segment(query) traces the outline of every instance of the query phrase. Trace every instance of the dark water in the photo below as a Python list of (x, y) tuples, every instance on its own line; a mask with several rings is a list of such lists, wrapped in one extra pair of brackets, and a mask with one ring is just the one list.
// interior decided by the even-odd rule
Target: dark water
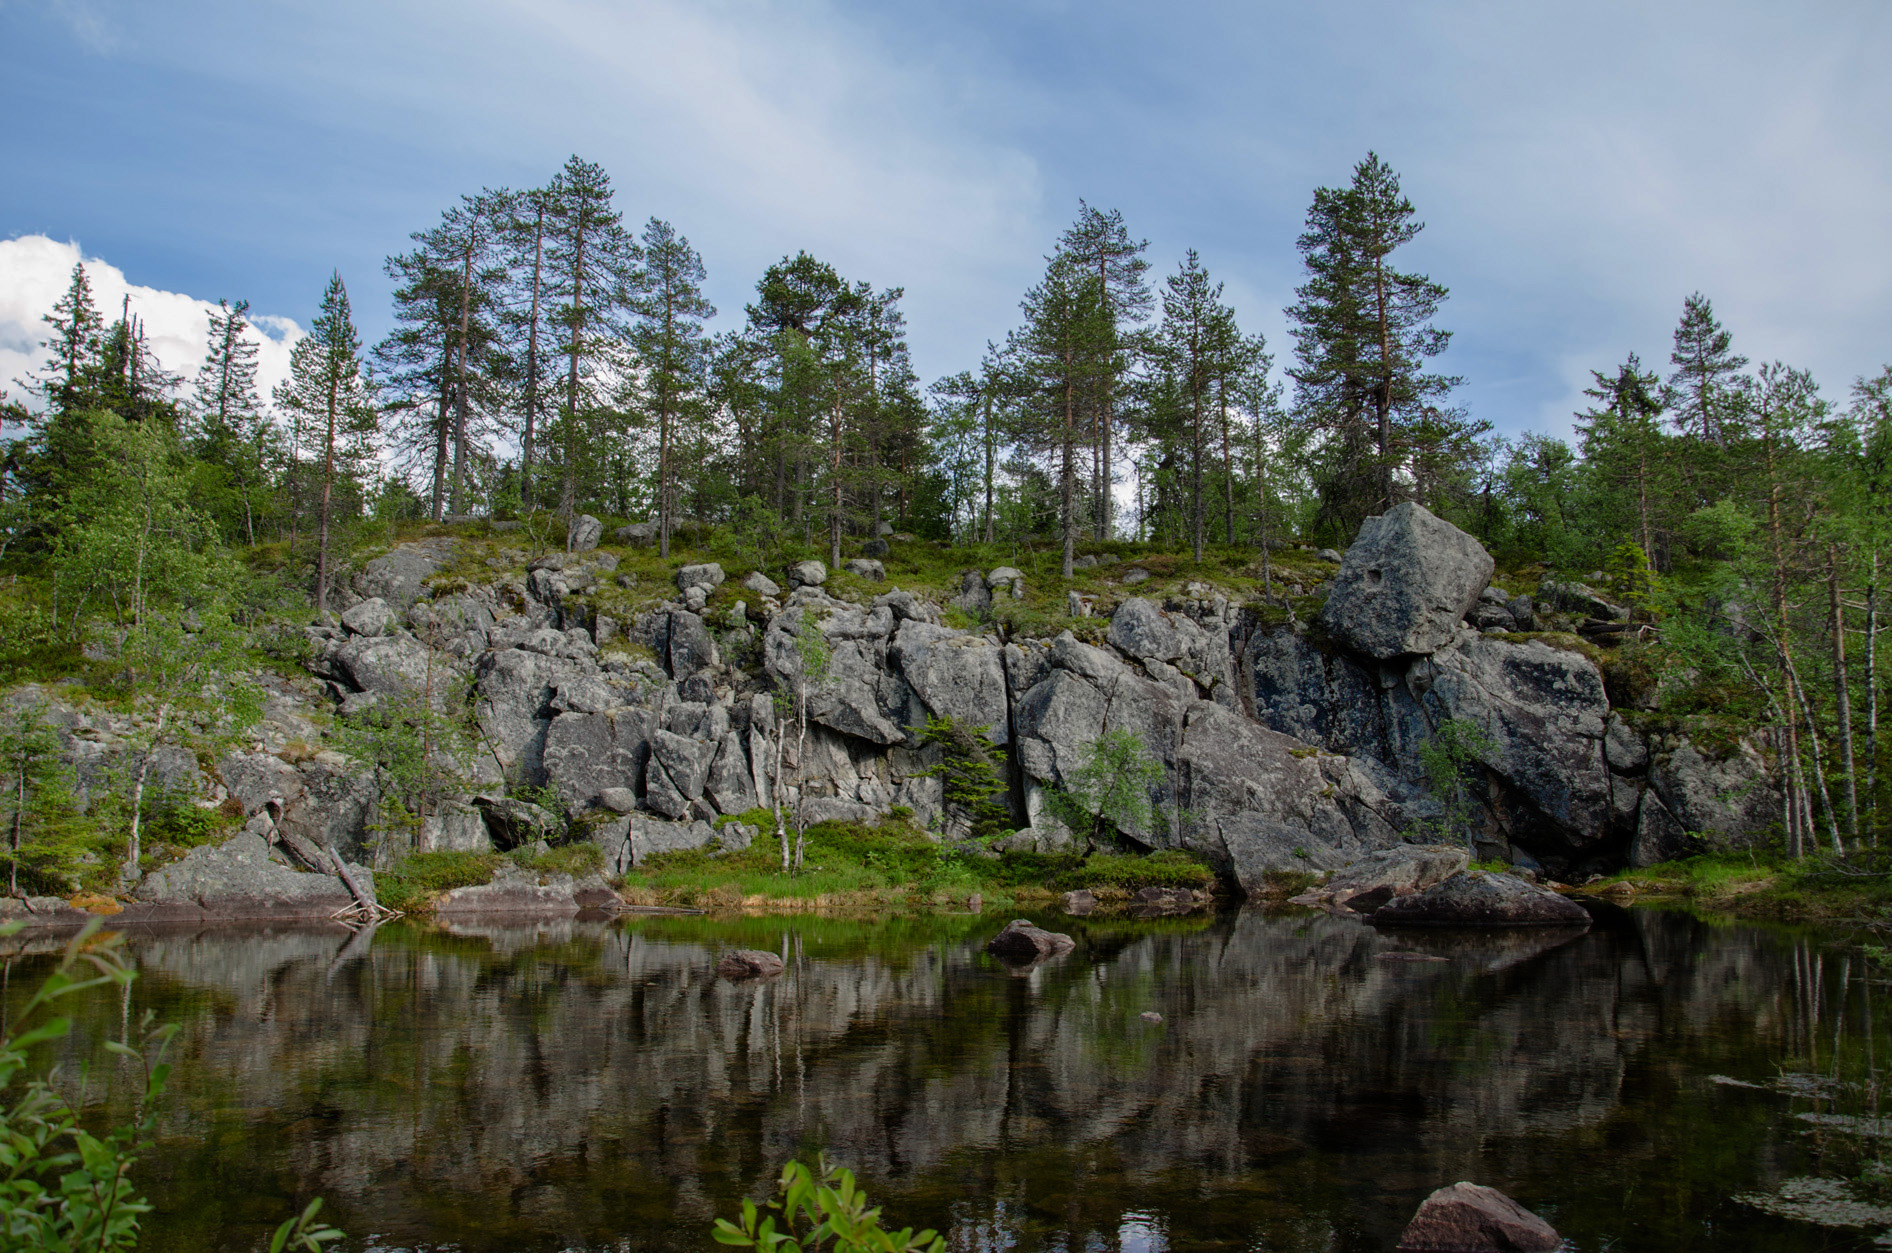
[[(159, 1148), (139, 1175), (158, 1211), (147, 1223), (149, 1250), (250, 1250), (292, 1206), (320, 1194), (354, 1250), (707, 1249), (710, 1219), (765, 1191), (787, 1157), (828, 1151), (901, 1221), (945, 1229), (954, 1250), (1386, 1250), (1427, 1192), (1461, 1178), (1498, 1186), (1547, 1217), (1582, 1251), (1866, 1249), (1876, 1231), (1836, 1232), (1764, 1216), (1730, 1198), (1802, 1174), (1856, 1174), (1875, 1145), (1796, 1117), (1808, 1111), (1868, 1112), (1875, 1088), (1839, 1087), (1837, 1103), (1715, 1081), (1715, 1075), (1777, 1087), (1783, 1071), (1865, 1081), (1890, 1047), (1884, 993), (1849, 937), (1708, 924), (1677, 913), (1617, 913), (1583, 936), (1387, 939), (1354, 922), (1249, 910), (1198, 920), (1066, 921), (1078, 951), (1019, 978), (983, 955), (979, 944), (1005, 919), (934, 916), (894, 920), (648, 918), (616, 923), (380, 930), (367, 944), (327, 930), (137, 936), (131, 943), (142, 974), (129, 1007), (103, 1000), (80, 1016), (84, 1040), (113, 1036), (146, 1005), (183, 1027)], [(762, 986), (732, 986), (710, 974), (716, 955), (737, 944), (785, 953), (790, 972)], [(44, 958), (9, 962), (13, 1001)], [(1448, 962), (1396, 962), (1376, 953), (1426, 947)]]

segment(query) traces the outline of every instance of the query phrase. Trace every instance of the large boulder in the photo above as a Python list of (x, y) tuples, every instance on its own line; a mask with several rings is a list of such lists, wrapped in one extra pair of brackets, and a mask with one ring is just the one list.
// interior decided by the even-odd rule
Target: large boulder
[(302, 786), (298, 794), (286, 798), (286, 804), (277, 820), (278, 828), (293, 837), (298, 837), (320, 848), (333, 847), (349, 858), (366, 858), (371, 852), (370, 827), (380, 792), (373, 772), (326, 751), (302, 765), (298, 773)]
[(1467, 869), (1421, 892), (1395, 897), (1369, 917), (1376, 926), (1464, 926), (1589, 925), (1589, 914), (1578, 904), (1514, 875)]
[(602, 537), (603, 525), (599, 519), (589, 514), (582, 514), (573, 519), (568, 529), (568, 551), (575, 553), (586, 552), (596, 549)]
[(785, 964), (782, 958), (775, 954), (758, 950), (737, 950), (727, 954), (718, 961), (716, 968), (717, 975), (728, 981), (742, 981), (777, 977), (785, 971)]
[(675, 580), (680, 591), (686, 592), (693, 588), (701, 588), (705, 591), (711, 591), (720, 586), (725, 580), (725, 573), (719, 563), (710, 562), (683, 566), (676, 571)]
[(1565, 1246), (1560, 1236), (1548, 1223), (1496, 1189), (1462, 1181), (1434, 1191), (1422, 1204), (1402, 1235), (1396, 1253), (1553, 1253)]
[(1720, 755), (1705, 753), (1687, 738), (1665, 737), (1647, 765), (1650, 789), (1684, 830), (1713, 845), (1743, 847), (1766, 840), (1782, 814), (1779, 790), (1754, 744), (1744, 741), (1733, 744)]
[(1468, 868), (1470, 851), (1462, 847), (1402, 844), (1371, 854), (1333, 874), (1318, 894), (1329, 904), (1347, 906), (1357, 912), (1371, 912), (1395, 897), (1423, 891)]
[(1328, 632), (1351, 649), (1377, 659), (1430, 653), (1449, 642), (1491, 577), (1495, 562), (1476, 539), (1412, 501), (1364, 522), (1353, 545), (1347, 550), (1319, 619)]
[(546, 735), (543, 752), (544, 775), (573, 819), (600, 802), (601, 793), (610, 788), (635, 787), (645, 769), (653, 736), (660, 735), (653, 712), (633, 706), (602, 713), (563, 713), (552, 721)]
[(948, 717), (967, 731), (984, 725), (989, 742), (1000, 746), (1010, 741), (1006, 680), (999, 646), (987, 637), (968, 634), (912, 619), (901, 622), (888, 655), (929, 712), (937, 717)]
[(555, 711), (549, 708), (559, 682), (583, 674), (585, 667), (574, 660), (557, 657), (535, 648), (511, 647), (484, 653), (477, 663), (475, 712), (486, 753), (493, 760), (496, 772), (513, 782), (536, 785), (544, 781), (543, 754), (546, 733)]
[(818, 587), (825, 583), (828, 573), (826, 565), (818, 560), (811, 559), (798, 562), (789, 567), (787, 574), (791, 589), (801, 587)]
[(996, 957), (1012, 961), (1033, 961), (1070, 952), (1075, 948), (1075, 941), (1068, 935), (1046, 931), (1028, 920), (1018, 919), (1007, 924), (986, 946), (986, 951)]
[(363, 600), (341, 614), (341, 624), (348, 631), (357, 635), (378, 636), (386, 633), (396, 620), (396, 612), (386, 601), (378, 597)]
[(385, 554), (367, 562), (353, 580), (354, 591), (365, 599), (378, 598), (393, 606), (404, 609), (418, 598), (428, 579), (441, 570), (451, 561), (457, 549), (457, 543), (450, 539), (437, 539), (398, 545)]
[[(178, 918), (200, 915), (217, 919), (252, 919), (325, 918), (353, 903), (352, 895), (338, 876), (299, 871), (271, 860), (269, 847), (262, 837), (245, 831), (218, 845), (206, 845), (192, 850), (178, 861), (146, 875), (133, 894), (136, 901), (155, 906), (169, 906)], [(351, 865), (349, 869), (366, 891), (373, 893), (373, 875), (367, 868)]]
[(577, 913), (580, 908), (574, 894), (574, 882), (570, 876), (562, 874), (539, 875), (503, 861), (488, 884), (449, 890), (434, 903), (434, 912), (438, 916), (501, 914), (551, 916), (563, 916)]
[(700, 616), (686, 610), (674, 610), (660, 616), (655, 625), (653, 648), (664, 661), (672, 678), (682, 680), (721, 663), (715, 640)]
[(332, 659), (357, 691), (390, 695), (425, 691), (431, 682), (435, 704), (443, 704), (452, 688), (452, 680), (462, 670), (453, 657), (429, 648), (410, 634), (385, 636), (360, 635), (351, 637), (335, 653)]

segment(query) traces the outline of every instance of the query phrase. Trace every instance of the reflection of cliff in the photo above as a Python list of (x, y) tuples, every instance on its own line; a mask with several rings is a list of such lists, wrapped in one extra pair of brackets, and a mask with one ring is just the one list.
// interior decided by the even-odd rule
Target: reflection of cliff
[[(1470, 1174), (1500, 1184), (1534, 1177), (1534, 1149), (1608, 1121), (1625, 1099), (1625, 1074), (1655, 1039), (1709, 1057), (1733, 1045), (1778, 1058), (1796, 1004), (1772, 945), (1646, 913), (1566, 943), (1542, 934), (1435, 963), (1385, 961), (1374, 954), (1407, 944), (1350, 921), (1244, 913), (1194, 932), (1078, 930), (1079, 951), (1022, 979), (1008, 978), (963, 937), (828, 958), (809, 924), (781, 924), (788, 975), (753, 987), (713, 979), (717, 942), (703, 923), (685, 940), (654, 921), (632, 929), (579, 923), (448, 937), (391, 932), (337, 961), (344, 936), (322, 933), (141, 939), (136, 947), (154, 1004), (185, 1024), (177, 1100), (166, 1115), (168, 1186), (181, 1196), (233, 1157), (303, 1195), (324, 1194), (348, 1231), (493, 1249), (703, 1244), (703, 1225), (796, 1154), (822, 1147), (861, 1170), (907, 1219), (965, 1224), (956, 1243), (973, 1248), (975, 1226), (997, 1222), (1033, 1248), (1054, 1229), (1112, 1231), (1126, 1207), (1160, 1208), (1174, 1240), (1205, 1238), (1236, 1221), (1285, 1248), (1378, 1247), (1430, 1187)], [(223, 1247), (247, 1247), (253, 1232), (224, 1230)]]

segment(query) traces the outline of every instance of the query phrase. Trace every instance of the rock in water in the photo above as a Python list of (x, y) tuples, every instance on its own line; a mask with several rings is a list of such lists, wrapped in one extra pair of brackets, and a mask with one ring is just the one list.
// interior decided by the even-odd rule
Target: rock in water
[(1411, 501), (1363, 523), (1355, 543), (1346, 551), (1321, 615), (1322, 625), (1337, 639), (1356, 651), (1383, 661), (1400, 656), (1429, 654), (1452, 640), (1459, 624), (1490, 579), (1495, 563), (1476, 539)]
[(761, 978), (771, 978), (781, 975), (785, 969), (785, 963), (781, 957), (773, 953), (756, 950), (739, 950), (725, 955), (717, 964), (716, 973), (725, 979), (738, 981)]
[(1466, 869), (1420, 892), (1395, 897), (1369, 917), (1373, 925), (1473, 926), (1588, 925), (1589, 915), (1582, 907), (1556, 893), (1509, 874)]
[(1063, 909), (1067, 914), (1080, 916), (1088, 914), (1096, 908), (1097, 899), (1089, 889), (1078, 889), (1065, 892), (1062, 898)]
[(1494, 1188), (1460, 1181), (1436, 1191), (1424, 1201), (1401, 1237), (1397, 1253), (1554, 1253), (1563, 1245), (1560, 1237), (1549, 1224)]
[(1070, 952), (1075, 948), (1075, 941), (1068, 935), (1045, 931), (1028, 920), (1018, 919), (1009, 923), (986, 946), (987, 952), (994, 956), (1014, 961), (1033, 961)]
[(1368, 855), (1335, 873), (1319, 894), (1335, 905), (1348, 905), (1357, 912), (1372, 912), (1395, 897), (1422, 891), (1466, 869), (1469, 863), (1469, 852), (1461, 847), (1425, 845), (1400, 845)]

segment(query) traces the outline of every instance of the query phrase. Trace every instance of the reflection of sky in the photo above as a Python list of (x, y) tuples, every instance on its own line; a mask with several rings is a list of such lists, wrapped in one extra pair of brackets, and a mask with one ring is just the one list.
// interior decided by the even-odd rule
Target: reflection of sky
[(1161, 1220), (1153, 1215), (1133, 1212), (1125, 1215), (1118, 1231), (1117, 1248), (1120, 1253), (1163, 1253), (1168, 1247)]
[(928, 379), (967, 367), (1014, 323), (1017, 301), (1080, 199), (1123, 209), (1162, 276), (1193, 245), (1245, 322), (1287, 351), (1282, 312), (1300, 275), (1294, 245), (1313, 187), (1345, 181), (1352, 163), (1374, 147), (1400, 172), (1427, 228), (1410, 260), (1454, 290), (1443, 323), (1458, 333), (1445, 365), (1468, 379), (1462, 399), (1503, 431), (1562, 428), (1590, 376), (1634, 350), (1662, 368), (1684, 296), (1710, 294), (1745, 354), (1812, 367), (1832, 395), (1882, 363), (1892, 308), (1892, 75), (1885, 75), (1892, 7), (1865, 0), (1683, 0), (1551, 6), (1370, 0), (1353, 5), (1060, 3), (702, 5), (673, 0), (464, 0), (444, 22), (435, 4), (236, 5), (228, 0), (68, 0), (0, 7), (0, 167), (0, 239), (40, 232), (118, 265), (134, 283), (204, 299), (248, 297), (257, 311), (306, 321), (331, 269), (342, 270), (371, 343), (389, 326), (384, 259), (464, 192), (541, 182), (574, 150), (614, 173), (629, 221), (667, 217), (704, 252), (722, 328), (734, 324), (766, 264), (804, 247), (856, 278), (906, 288), (918, 370)]

